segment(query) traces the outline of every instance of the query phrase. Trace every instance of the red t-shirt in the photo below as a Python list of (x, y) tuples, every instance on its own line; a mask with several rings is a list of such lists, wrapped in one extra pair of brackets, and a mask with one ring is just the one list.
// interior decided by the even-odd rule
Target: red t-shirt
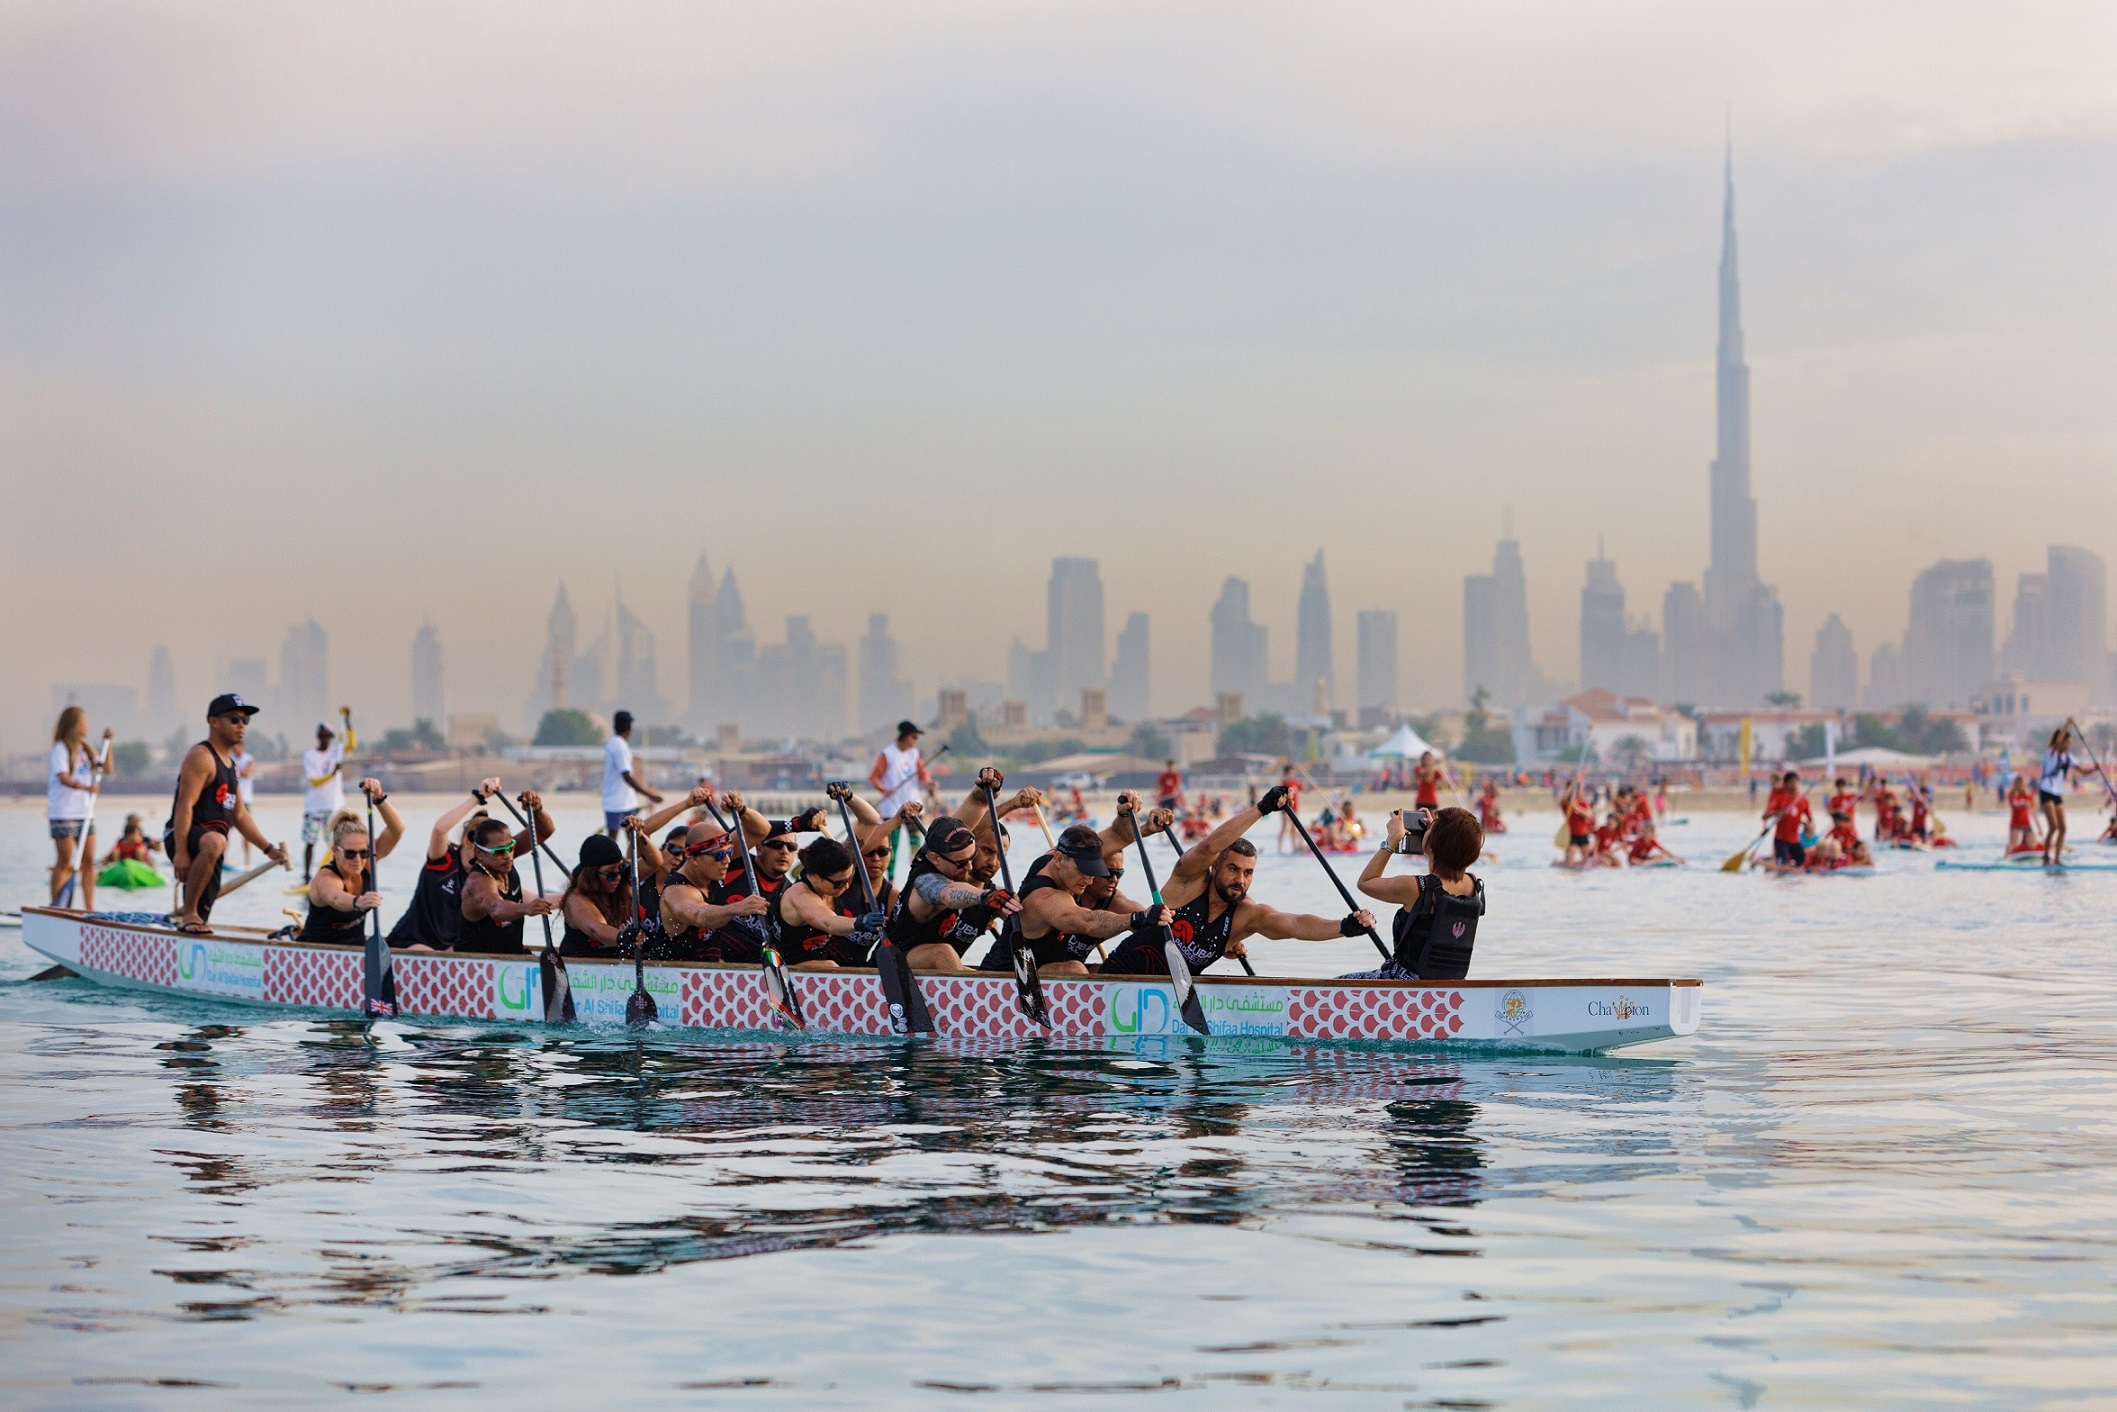
[(1183, 781), (1179, 772), (1168, 770), (1161, 773), (1157, 778), (1158, 797), (1166, 799), (1178, 797)]
[(1774, 835), (1779, 842), (1798, 843), (1802, 836), (1804, 826), (1813, 820), (1811, 806), (1805, 795), (1791, 797), (1791, 802), (1785, 805), (1780, 813)]

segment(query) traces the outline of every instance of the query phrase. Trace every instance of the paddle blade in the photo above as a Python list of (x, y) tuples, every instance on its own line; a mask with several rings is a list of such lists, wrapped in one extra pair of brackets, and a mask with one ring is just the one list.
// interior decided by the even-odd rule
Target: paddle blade
[(805, 1027), (798, 1000), (784, 965), (775, 948), (766, 945), (762, 965), (769, 1007), (778, 1022), (785, 1028), (799, 1031)]
[(877, 946), (873, 957), (885, 1001), (889, 1027), (893, 1034), (931, 1034), (936, 1028), (903, 952), (884, 936)]
[(628, 1027), (636, 1029), (644, 1028), (655, 1023), (658, 1017), (658, 1008), (652, 996), (643, 988), (638, 988), (628, 999), (625, 1019)]
[(576, 1012), (570, 986), (570, 977), (563, 957), (548, 944), (539, 956), (539, 965), (545, 1024), (572, 1023), (576, 1020)]
[(1739, 850), (1720, 865), (1720, 870), (1726, 872), (1738, 872), (1742, 870), (1755, 844), (1753, 842)]
[(1188, 962), (1174, 936), (1165, 932), (1164, 953), (1179, 1004), (1180, 1013), (1186, 1024), (1200, 1034), (1211, 1034), (1196, 992)]
[(31, 982), (41, 982), (77, 978), (77, 973), (62, 964), (55, 964), (29, 977)]
[(1013, 934), (1014, 944), (1011, 953), (1012, 967), (1016, 983), (1016, 1004), (1024, 1015), (1040, 1027), (1049, 1027), (1050, 1019), (1042, 991), (1034, 950), (1016, 929)]
[(363, 1012), (371, 1018), (389, 1018), (397, 1013), (398, 1006), (392, 956), (378, 929), (366, 936), (363, 972)]

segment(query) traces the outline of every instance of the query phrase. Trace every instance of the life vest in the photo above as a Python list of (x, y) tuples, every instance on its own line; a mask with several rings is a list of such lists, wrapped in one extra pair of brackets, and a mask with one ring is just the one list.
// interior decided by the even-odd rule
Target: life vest
[(1474, 947), (1478, 920), (1485, 912), (1485, 894), (1481, 881), (1472, 876), (1474, 891), (1468, 898), (1447, 894), (1437, 876), (1429, 873), (1420, 876), (1420, 895), (1410, 907), (1399, 909), (1393, 920), (1394, 959), (1400, 967), (1423, 980), (1456, 980), (1466, 978)]

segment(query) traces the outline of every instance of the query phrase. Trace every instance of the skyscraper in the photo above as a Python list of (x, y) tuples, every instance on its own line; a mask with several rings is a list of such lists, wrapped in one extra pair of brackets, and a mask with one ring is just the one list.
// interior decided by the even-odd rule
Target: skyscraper
[(615, 603), (617, 646), (616, 683), (617, 707), (631, 711), (642, 726), (667, 724), (670, 714), (667, 701), (659, 693), (655, 636), (624, 603), (620, 594)]
[(1357, 708), (1363, 717), (1370, 712), (1386, 714), (1394, 711), (1399, 705), (1398, 616), (1394, 610), (1360, 610), (1356, 617), (1357, 657)]
[(1047, 590), (1047, 651), (1050, 655), (1053, 697), (1045, 706), (1078, 710), (1082, 688), (1106, 688), (1103, 590), (1097, 559), (1055, 557)]
[(1323, 698), (1333, 704), (1337, 701), (1333, 665), (1331, 608), (1325, 570), (1323, 550), (1319, 549), (1317, 556), (1304, 567), (1297, 609), (1295, 674), (1293, 684), (1297, 696), (1305, 702), (1311, 699), (1320, 682)]
[(2044, 573), (2019, 574), (2011, 617), (2011, 628), (2000, 655), (2000, 664), (2031, 680), (2051, 680), (2049, 575)]
[(1211, 611), (1211, 686), (1214, 693), (1241, 693), (1253, 707), (1258, 700), (1267, 681), (1268, 629), (1251, 621), (1249, 609), (1249, 585), (1244, 579), (1229, 577)]
[(334, 716), (330, 699), (327, 634), (312, 617), (290, 628), (282, 646), (277, 708), (292, 740), (297, 730), (304, 736), (318, 723), (325, 723)]
[(858, 643), (858, 672), (859, 688), (855, 730), (861, 733), (895, 723), (912, 715), (913, 695), (910, 684), (901, 677), (898, 646), (889, 631), (888, 614), (869, 614), (867, 632)]
[(1116, 642), (1116, 654), (1112, 666), (1108, 708), (1119, 720), (1136, 723), (1152, 716), (1150, 661), (1150, 637), (1149, 614), (1135, 610), (1129, 616)]
[(2106, 699), (2110, 687), (2106, 571), (2101, 557), (2083, 548), (2055, 545), (2047, 549), (2047, 576), (2049, 583), (2049, 647), (2051, 680), (2088, 683), (2096, 699)]
[(1703, 600), (1695, 584), (1687, 581), (1672, 583), (1663, 598), (1661, 660), (1661, 699), (1670, 703), (1701, 703), (1711, 698), (1713, 686), (1712, 640), (1705, 626)]
[(845, 647), (817, 642), (808, 615), (793, 615), (786, 619), (784, 644), (767, 645), (757, 652), (757, 705), (761, 713), (760, 734), (830, 742), (843, 735), (847, 679)]
[(685, 723), (696, 733), (708, 734), (716, 724), (712, 708), (711, 691), (715, 655), (714, 636), (715, 582), (711, 574), (706, 554), (702, 551), (698, 557), (688, 583), (687, 600), (687, 654), (688, 688)]
[(437, 631), (429, 621), (423, 623), (416, 634), (412, 646), (412, 717), (414, 722), (427, 721), (438, 731), (446, 731), (444, 681), (441, 648)]
[(1599, 544), (1597, 557), (1586, 565), (1586, 580), (1580, 596), (1580, 626), (1579, 631), (1581, 688), (1623, 691), (1627, 688), (1625, 594), (1618, 580), (1615, 563), (1604, 558)]
[(1859, 705), (1859, 663), (1850, 632), (1837, 612), (1833, 612), (1819, 629), (1811, 659), (1809, 704), (1816, 709), (1850, 711)]
[(1934, 707), (1966, 707), (1994, 674), (1994, 593), (1991, 561), (1981, 559), (1969, 561), (1941, 561), (1918, 575), (1912, 586), (1909, 620), (1901, 656), (1904, 689), (1910, 700)]
[(1517, 541), (1511, 535), (1511, 515), (1495, 548), (1491, 574), (1466, 576), (1464, 588), (1464, 697), (1466, 701), (1482, 686), (1495, 704), (1521, 707), (1543, 687), (1530, 652), (1525, 575)]
[(724, 571), (713, 603), (710, 659), (712, 673), (708, 691), (709, 711), (714, 724), (743, 721), (752, 708), (757, 669), (757, 645), (747, 621), (745, 604), (731, 564)]
[(184, 718), (177, 705), (173, 658), (167, 646), (158, 646), (151, 655), (147, 673), (144, 729), (157, 739)]

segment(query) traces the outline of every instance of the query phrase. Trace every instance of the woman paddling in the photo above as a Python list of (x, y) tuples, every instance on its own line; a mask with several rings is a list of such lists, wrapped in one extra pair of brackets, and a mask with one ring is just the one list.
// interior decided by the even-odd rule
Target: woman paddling
[[(629, 948), (619, 939), (622, 928), (636, 916), (636, 904), (625, 856), (617, 842), (604, 833), (593, 833), (582, 841), (576, 866), (559, 904), (565, 927), (559, 950), (566, 957), (595, 957), (616, 958), (629, 956)], [(637, 815), (625, 815), (619, 826), (637, 833), (642, 823)]]
[(326, 835), (331, 856), (313, 872), (308, 886), (309, 911), (298, 940), (359, 945), (367, 924), (367, 913), (381, 906), (382, 896), (373, 888), (374, 860), (391, 853), (404, 834), (404, 824), (376, 779), (370, 778), (357, 782), (371, 807), (380, 812), (386, 825), (380, 839), (371, 839), (363, 815), (351, 809), (338, 810), (327, 822)]
[(2071, 754), (2072, 728), (2070, 720), (2054, 731), (2044, 756), (2038, 786), (2041, 811), (2045, 823), (2044, 862), (2046, 866), (2062, 866), (2067, 826), (2064, 797), (2075, 776), (2086, 772)]
[[(62, 711), (56, 723), (50, 755), (47, 789), (49, 835), (55, 846), (55, 862), (50, 875), (50, 904), (56, 907), (78, 869), (83, 910), (94, 911), (94, 841), (93, 804), (99, 788), (96, 757), (88, 746), (89, 726), (84, 708), (71, 704)], [(106, 755), (115, 732), (108, 728), (102, 733)]]

